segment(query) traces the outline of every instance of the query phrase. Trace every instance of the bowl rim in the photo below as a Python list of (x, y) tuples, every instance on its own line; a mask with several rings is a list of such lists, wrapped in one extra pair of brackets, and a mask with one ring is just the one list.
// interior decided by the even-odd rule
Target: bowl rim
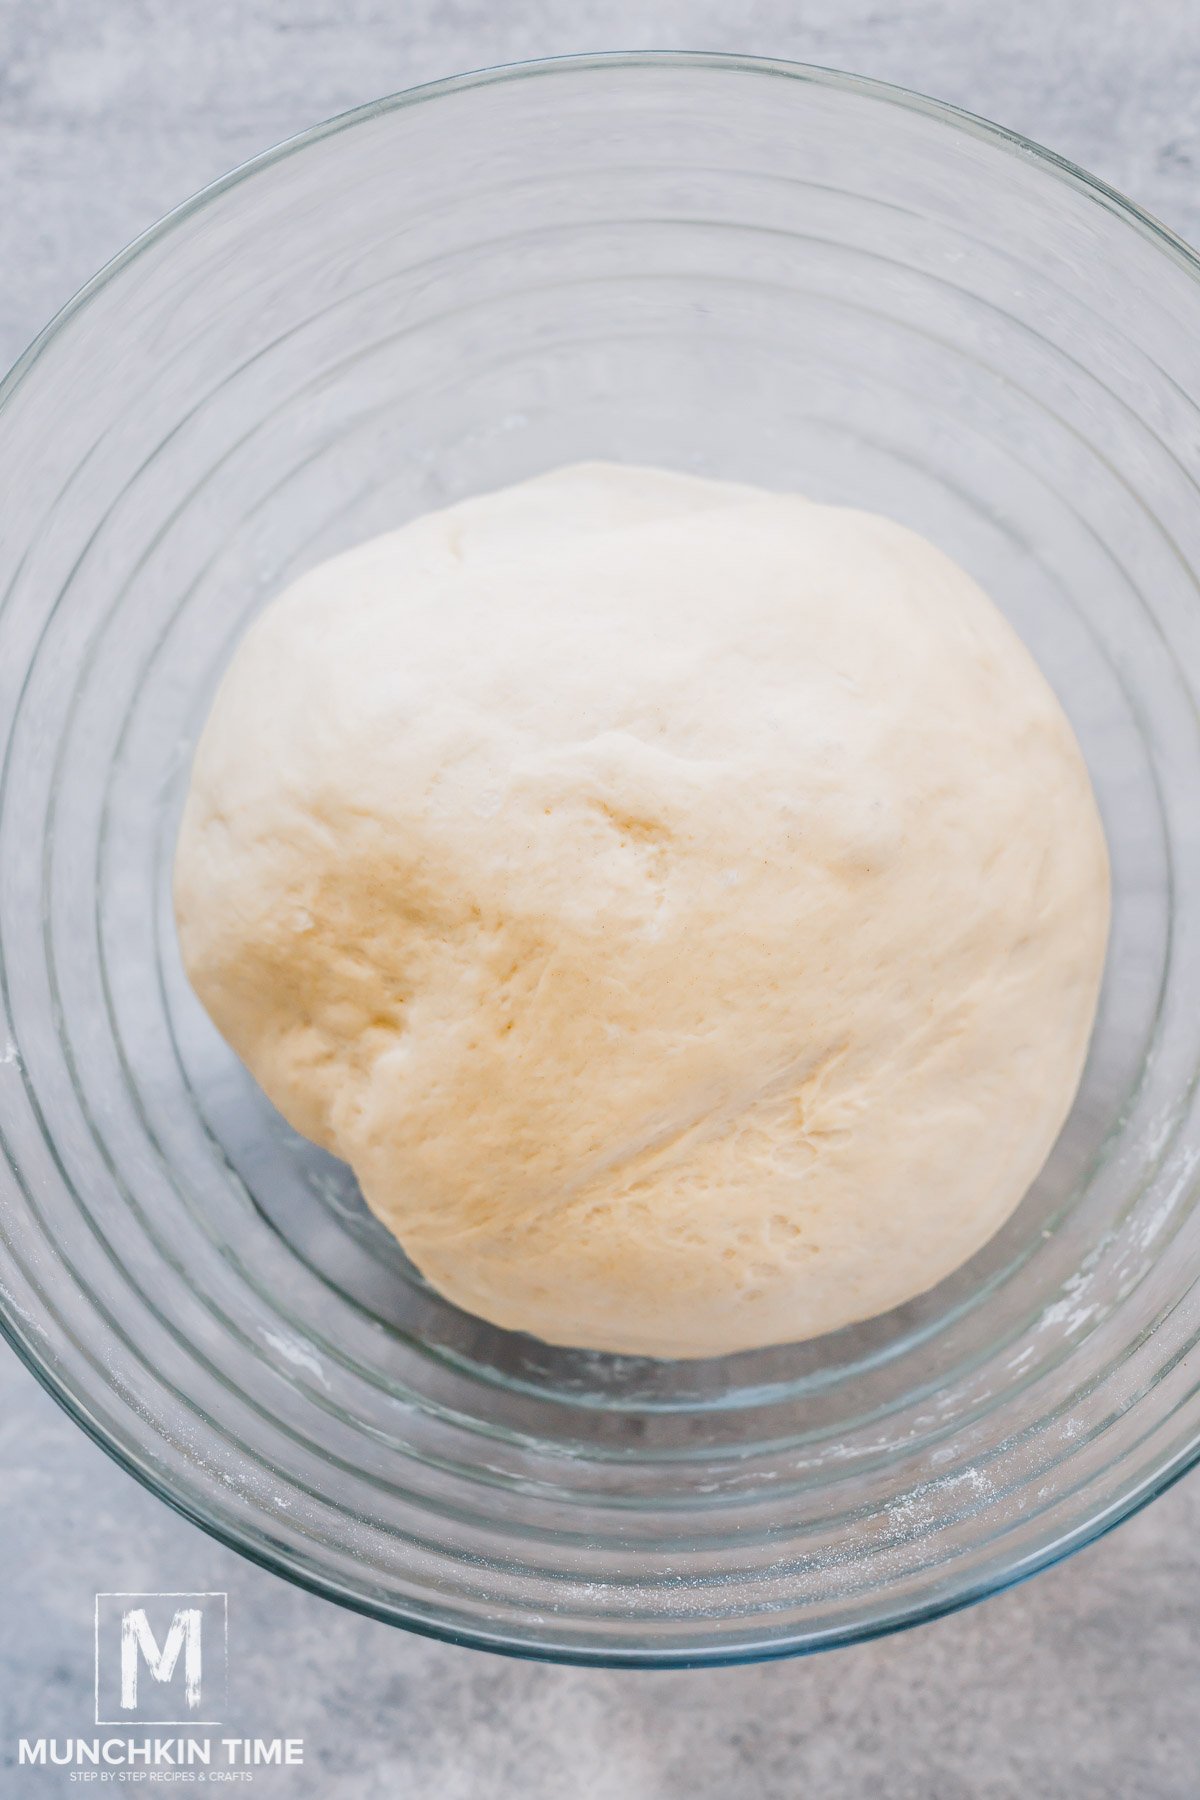
[[(736, 52), (643, 49), (579, 53), (486, 66), (393, 92), (332, 116), (284, 139), (235, 166), (165, 213), (102, 266), (51, 318), (0, 379), (0, 417), (52, 343), (124, 269), (235, 186), (314, 144), (386, 115), (474, 89), (576, 73), (660, 67), (764, 76), (855, 95), (908, 111), (1030, 163), (1122, 220), (1194, 279), (1200, 279), (1200, 253), (1146, 209), (1069, 159), (1023, 135), (963, 108), (896, 84), (820, 65)], [(1168, 1458), (1142, 1485), (1002, 1572), (854, 1626), (813, 1636), (731, 1647), (619, 1650), (514, 1641), (474, 1627), (438, 1623), (390, 1602), (374, 1601), (282, 1552), (270, 1553), (179, 1491), (89, 1413), (0, 1296), (0, 1335), (70, 1419), (118, 1465), (176, 1513), (254, 1564), (352, 1612), (441, 1641), (529, 1660), (597, 1667), (682, 1668), (724, 1666), (781, 1659), (864, 1642), (946, 1616), (1020, 1583), (1102, 1537), (1154, 1500), (1200, 1462), (1200, 1439)]]

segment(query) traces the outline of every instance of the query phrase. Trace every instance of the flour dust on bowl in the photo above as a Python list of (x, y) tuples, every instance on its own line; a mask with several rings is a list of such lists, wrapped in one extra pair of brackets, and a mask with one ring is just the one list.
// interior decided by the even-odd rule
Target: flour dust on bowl
[[(920, 98), (822, 71), (708, 56), (579, 59), (472, 76), (378, 104), (285, 145), (189, 203), (120, 258), (46, 331), (0, 390), (0, 691), (5, 751), (1, 800), (0, 1307), (8, 1336), (76, 1419), (155, 1491), (231, 1545), (317, 1591), (398, 1624), (513, 1653), (652, 1666), (786, 1654), (893, 1629), (997, 1589), (1097, 1534), (1190, 1465), (1200, 1429), (1195, 1387), (1200, 942), (1198, 502), (1200, 267), (1184, 247), (1109, 191), (1027, 143)], [(551, 1348), (459, 1313), (420, 1281), (338, 1163), (290, 1133), (214, 1030), (183, 976), (170, 906), (171, 861), (192, 748), (221, 672), (252, 615), (302, 570), (415, 514), (567, 463), (597, 459), (689, 470), (867, 508), (912, 526), (960, 562), (1008, 615), (1053, 687), (1086, 756), (1112, 855), (1113, 923), (1097, 1028), (1078, 1101), (1041, 1177), (999, 1236), (939, 1288), (878, 1320), (802, 1344), (700, 1362), (661, 1362)]]

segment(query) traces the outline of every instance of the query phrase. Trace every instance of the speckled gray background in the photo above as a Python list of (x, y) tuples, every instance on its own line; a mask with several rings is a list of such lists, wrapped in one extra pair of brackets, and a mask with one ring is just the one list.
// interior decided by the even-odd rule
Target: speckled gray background
[[(252, 1791), (300, 1800), (808, 1800), (1194, 1800), (1200, 1793), (1200, 1478), (1186, 1481), (1115, 1535), (1027, 1586), (914, 1633), (813, 1660), (729, 1671), (651, 1674), (542, 1668), (431, 1644), (345, 1614), (254, 1569), (175, 1518), (82, 1438), (9, 1354), (0, 1352), (0, 1800), (75, 1792), (64, 1773), (12, 1768), (17, 1735), (87, 1733), (92, 1715), (91, 1609), (95, 1590), (229, 1590), (231, 1614), (231, 1722), (249, 1733), (306, 1737), (305, 1768), (263, 1773)], [(0, 0), (0, 361), (6, 363), (80, 282), (156, 215), (245, 156), (312, 122), (383, 92), (480, 64), (569, 51), (652, 46), (751, 50), (848, 68), (917, 87), (1015, 126), (1105, 176), (1193, 239), (1200, 238), (1200, 7), (1184, 0), (621, 0)]]

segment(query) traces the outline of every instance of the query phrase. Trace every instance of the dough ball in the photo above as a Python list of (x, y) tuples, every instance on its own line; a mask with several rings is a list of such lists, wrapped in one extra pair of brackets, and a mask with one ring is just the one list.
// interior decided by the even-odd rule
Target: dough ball
[(1081, 754), (1052, 692), (1000, 613), (958, 567), (907, 528), (862, 512), (654, 470), (598, 465), (570, 468), (417, 520), (311, 570), (260, 616), (233, 657), (198, 748), (176, 857), (176, 907), (186, 970), (213, 1020), (293, 1127), (352, 1164), (369, 1204), (432, 1283), (466, 1310), (556, 1343), (665, 1357), (701, 1357), (805, 1338), (884, 1311), (930, 1287), (972, 1255), (1015, 1208), (1049, 1152), (1077, 1090), (1101, 980), (1109, 912), (1106, 848)]

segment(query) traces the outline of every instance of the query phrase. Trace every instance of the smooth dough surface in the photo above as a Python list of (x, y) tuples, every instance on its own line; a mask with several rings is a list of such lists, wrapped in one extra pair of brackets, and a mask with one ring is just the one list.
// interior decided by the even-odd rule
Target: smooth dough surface
[(1109, 920), (1107, 850), (1082, 757), (1053, 693), (1001, 614), (955, 564), (898, 523), (857, 511), (649, 469), (586, 464), (431, 514), (306, 573), (251, 626), (223, 681), (196, 754), (176, 858), (175, 901), (186, 970), (215, 1023), (292, 1125), (353, 1165), (369, 1204), (432, 1283), (466, 1310), (556, 1343), (667, 1357), (706, 1356), (808, 1337), (882, 1312), (928, 1288), (977, 1251), (1017, 1205), (1047, 1156), (1076, 1092), (1097, 1001)]

